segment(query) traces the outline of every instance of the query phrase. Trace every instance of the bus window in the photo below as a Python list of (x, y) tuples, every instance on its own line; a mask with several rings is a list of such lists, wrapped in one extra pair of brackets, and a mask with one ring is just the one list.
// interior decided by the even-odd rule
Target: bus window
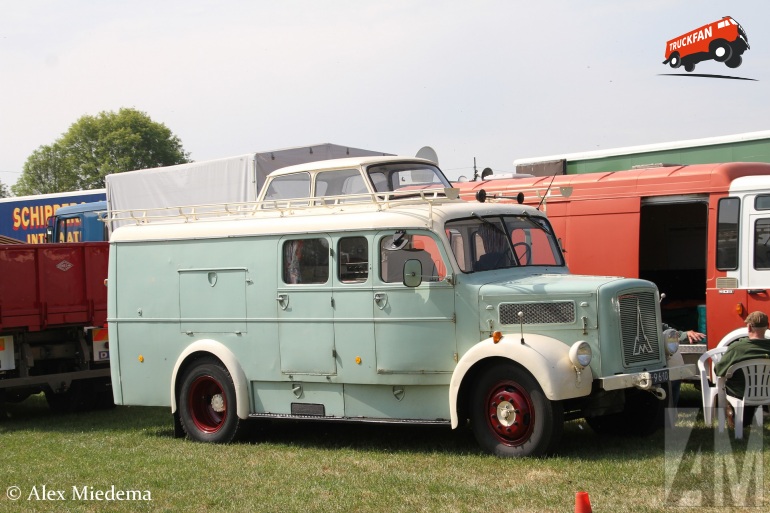
[(738, 268), (738, 250), (740, 202), (740, 198), (723, 198), (719, 200), (718, 208), (717, 227), (717, 246), (716, 265), (719, 270), (734, 270)]
[(283, 248), (283, 260), (282, 264), (283, 272), (283, 281), (287, 284), (320, 284), (328, 282), (329, 270), (329, 247), (327, 239), (305, 239), (285, 241)]
[(366, 238), (358, 236), (341, 238), (338, 243), (338, 279), (344, 283), (361, 283), (367, 281), (368, 277), (368, 242)]
[(277, 177), (271, 181), (265, 196), (264, 200), (294, 199), (299, 198), (306, 198), (310, 196), (310, 173), (303, 172)]

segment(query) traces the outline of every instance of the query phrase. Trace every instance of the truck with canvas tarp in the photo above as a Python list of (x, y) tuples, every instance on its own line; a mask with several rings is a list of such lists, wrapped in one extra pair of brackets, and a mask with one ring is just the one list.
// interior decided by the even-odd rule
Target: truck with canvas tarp
[[(296, 164), (344, 157), (386, 155), (381, 152), (326, 143), (316, 145), (244, 154), (232, 157), (112, 174), (106, 177), (106, 202), (62, 209), (48, 224), (47, 242), (58, 242), (75, 238), (85, 241), (108, 240), (108, 233), (103, 230), (104, 225), (97, 217), (110, 210), (144, 209), (145, 215), (154, 215), (154, 209), (183, 205), (198, 205), (198, 212), (205, 212), (210, 204), (249, 202), (255, 201), (259, 190), (268, 174), (278, 168)], [(116, 227), (121, 223), (111, 223), (111, 227)]]
[(564, 421), (584, 417), (597, 432), (649, 433), (661, 426), (668, 382), (695, 375), (694, 365), (669, 365), (679, 343), (661, 335), (658, 290), (645, 280), (569, 275), (549, 221), (534, 207), (503, 204), (473, 204), (460, 200), (438, 167), (430, 161), (406, 157), (373, 157), (332, 160), (278, 169), (268, 177), (257, 202), (223, 205), (199, 215), (195, 206), (153, 212), (112, 212), (110, 220), (124, 223), (112, 233), (108, 285), (108, 318), (115, 403), (170, 407), (177, 433), (198, 441), (228, 442), (238, 437), (246, 419), (263, 419), (434, 424), (457, 428), (469, 422), (482, 448), (504, 457), (544, 454), (557, 447)]

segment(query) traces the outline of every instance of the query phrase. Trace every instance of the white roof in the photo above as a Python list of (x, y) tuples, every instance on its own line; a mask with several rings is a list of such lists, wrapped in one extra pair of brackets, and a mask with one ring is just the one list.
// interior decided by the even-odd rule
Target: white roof
[(543, 162), (565, 160), (569, 161), (597, 159), (608, 157), (678, 149), (725, 144), (744, 141), (750, 141), (762, 139), (770, 139), (770, 130), (739, 134), (670, 142), (617, 148), (539, 157), (523, 158), (514, 160), (513, 165), (523, 165)]
[(428, 160), (413, 157), (397, 156), (376, 156), (372, 157), (353, 157), (313, 162), (295, 165), (286, 167), (273, 171), (269, 176), (276, 176), (305, 171), (321, 171), (366, 166), (372, 164), (402, 162), (413, 162), (427, 164), (435, 166), (434, 162)]
[(352, 204), (329, 207), (322, 206), (290, 211), (266, 210), (250, 215), (235, 215), (226, 217), (206, 218), (190, 222), (166, 221), (119, 227), (111, 236), (111, 243), (152, 240), (176, 240), (266, 235), (320, 233), (346, 231), (367, 231), (383, 229), (421, 229), (430, 228), (432, 223), (439, 230), (446, 220), (470, 217), (473, 213), (483, 215), (528, 213), (532, 216), (544, 217), (543, 213), (530, 206), (495, 203), (476, 203), (442, 198), (431, 202), (414, 202), (385, 207), (381, 204)]
[(758, 175), (754, 176), (745, 176), (734, 179), (730, 185), (729, 191), (731, 194), (741, 192), (770, 193), (770, 176), (766, 175)]

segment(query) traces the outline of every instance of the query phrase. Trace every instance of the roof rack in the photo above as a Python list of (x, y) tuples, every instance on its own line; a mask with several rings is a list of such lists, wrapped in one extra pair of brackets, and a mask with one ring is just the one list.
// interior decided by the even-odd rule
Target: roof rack
[(442, 188), (410, 189), (399, 191), (330, 196), (267, 200), (256, 202), (239, 202), (216, 204), (208, 204), (115, 211), (111, 211), (99, 217), (113, 229), (126, 224), (148, 224), (155, 221), (169, 221), (176, 220), (187, 223), (201, 220), (228, 217), (251, 217), (277, 213), (281, 217), (307, 212), (317, 212), (321, 209), (333, 210), (351, 206), (360, 207), (369, 206), (377, 210), (383, 210), (404, 205), (427, 204), (429, 208), (429, 216), (432, 220), (432, 208), (434, 204), (455, 201), (460, 201), (458, 188)]

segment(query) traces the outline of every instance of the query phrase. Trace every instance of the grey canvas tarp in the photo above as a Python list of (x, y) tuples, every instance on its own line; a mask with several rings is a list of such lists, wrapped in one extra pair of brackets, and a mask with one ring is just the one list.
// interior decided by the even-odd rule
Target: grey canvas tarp
[[(106, 176), (106, 194), (109, 213), (143, 210), (143, 214), (150, 217), (167, 215), (164, 208), (197, 205), (220, 205), (226, 203), (242, 203), (256, 200), (260, 189), (268, 174), (277, 169), (292, 165), (330, 159), (361, 156), (381, 156), (385, 153), (325, 143), (316, 145), (253, 153), (221, 159), (113, 174)], [(112, 230), (124, 222), (112, 222)], [(197, 212), (206, 211), (206, 207), (198, 207)]]

